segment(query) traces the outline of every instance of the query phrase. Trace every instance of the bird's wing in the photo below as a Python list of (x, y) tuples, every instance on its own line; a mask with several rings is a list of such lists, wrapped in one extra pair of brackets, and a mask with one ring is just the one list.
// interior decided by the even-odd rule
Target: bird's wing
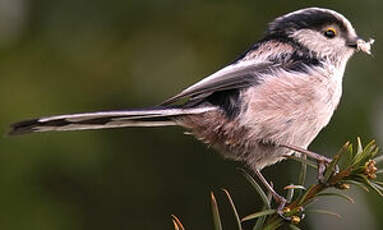
[(229, 65), (220, 70), (185, 89), (178, 94), (172, 97), (161, 103), (161, 105), (168, 105), (177, 101), (184, 98), (199, 99), (207, 97), (215, 92), (248, 87), (255, 84), (259, 81), (260, 76), (264, 73), (268, 72), (273, 65), (273, 63), (266, 61), (262, 62), (258, 62), (248, 60), (250, 61), (243, 61)]

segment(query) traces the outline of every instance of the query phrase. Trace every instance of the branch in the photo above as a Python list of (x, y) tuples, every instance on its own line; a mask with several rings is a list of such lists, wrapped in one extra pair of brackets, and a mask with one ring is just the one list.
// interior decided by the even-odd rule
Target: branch
[[(370, 189), (376, 192), (378, 195), (383, 197), (383, 182), (377, 181), (377, 174), (383, 173), (382, 169), (378, 171), (376, 166), (377, 162), (383, 161), (382, 156), (376, 158), (379, 149), (373, 140), (364, 147), (358, 137), (356, 150), (354, 152), (352, 143), (347, 142), (333, 158), (332, 162), (327, 167), (324, 173), (324, 181), (312, 185), (307, 189), (301, 185), (288, 185), (283, 189), (287, 190), (287, 199), (289, 204), (284, 209), (284, 218), (277, 214), (276, 209), (272, 208), (271, 197), (264, 192), (252, 176), (241, 170), (242, 173), (262, 199), (264, 204), (262, 209), (258, 212), (246, 216), (240, 219), (235, 204), (227, 190), (223, 190), (231, 205), (235, 219), (237, 223), (237, 229), (242, 230), (242, 223), (246, 221), (252, 221), (257, 220), (254, 225), (254, 230), (264, 229), (273, 230), (277, 229), (283, 226), (287, 226), (293, 229), (299, 229), (298, 225), (306, 214), (316, 213), (330, 215), (340, 217), (339, 214), (326, 210), (306, 209), (307, 205), (320, 198), (334, 196), (341, 198), (349, 202), (354, 203), (353, 199), (341, 192), (348, 189), (353, 185), (357, 186), (368, 192)], [(292, 159), (299, 161), (302, 165), (299, 181), (300, 184), (304, 184), (304, 180), (306, 173), (307, 167), (318, 167), (315, 163), (306, 159), (292, 157)], [(222, 229), (221, 221), (217, 203), (213, 193), (211, 193), (211, 204), (214, 220), (215, 229)], [(324, 192), (330, 188), (338, 189), (339, 192)], [(174, 229), (184, 229), (183, 227)], [(299, 189), (298, 193), (294, 192)]]

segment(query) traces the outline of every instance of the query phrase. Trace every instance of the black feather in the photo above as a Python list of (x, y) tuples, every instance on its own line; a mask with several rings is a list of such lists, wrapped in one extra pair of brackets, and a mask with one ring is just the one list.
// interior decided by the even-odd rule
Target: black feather
[(239, 115), (241, 108), (240, 91), (239, 89), (234, 89), (230, 90), (224, 91), (219, 91), (214, 93), (205, 99), (210, 103), (210, 104), (218, 106), (224, 111), (226, 115), (229, 119), (233, 119)]
[(8, 133), (8, 135), (20, 135), (31, 132), (32, 129), (33, 131), (33, 128), (39, 125), (38, 119), (29, 119), (31, 120), (27, 120), (15, 123), (11, 125), (11, 129)]
[(315, 29), (317, 30), (322, 28), (327, 25), (335, 24), (338, 25), (342, 32), (346, 32), (347, 28), (343, 21), (335, 16), (334, 14), (317, 9), (310, 9), (299, 13), (293, 14), (284, 17), (278, 18), (270, 24), (265, 36), (277, 33), (278, 34), (285, 33), (292, 30), (292, 29), (296, 30), (305, 29)]

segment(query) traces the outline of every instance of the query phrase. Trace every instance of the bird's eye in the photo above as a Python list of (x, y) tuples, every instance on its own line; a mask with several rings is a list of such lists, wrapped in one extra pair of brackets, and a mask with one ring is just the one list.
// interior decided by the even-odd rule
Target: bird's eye
[(324, 33), (324, 35), (328, 38), (334, 38), (337, 34), (336, 29), (332, 27), (329, 27), (329, 29), (328, 27)]

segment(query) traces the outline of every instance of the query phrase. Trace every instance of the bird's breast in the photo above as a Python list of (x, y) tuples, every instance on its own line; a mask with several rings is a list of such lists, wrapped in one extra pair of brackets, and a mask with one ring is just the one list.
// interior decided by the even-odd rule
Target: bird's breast
[(248, 102), (241, 115), (241, 125), (247, 127), (253, 132), (252, 136), (257, 139), (266, 140), (275, 143), (287, 143), (306, 148), (324, 126), (328, 124), (339, 102), (342, 92), (342, 87), (341, 78), (332, 74), (326, 75), (319, 71), (307, 74), (282, 71), (276, 76), (265, 78), (263, 82), (257, 86), (248, 89), (244, 94), (244, 101)]

